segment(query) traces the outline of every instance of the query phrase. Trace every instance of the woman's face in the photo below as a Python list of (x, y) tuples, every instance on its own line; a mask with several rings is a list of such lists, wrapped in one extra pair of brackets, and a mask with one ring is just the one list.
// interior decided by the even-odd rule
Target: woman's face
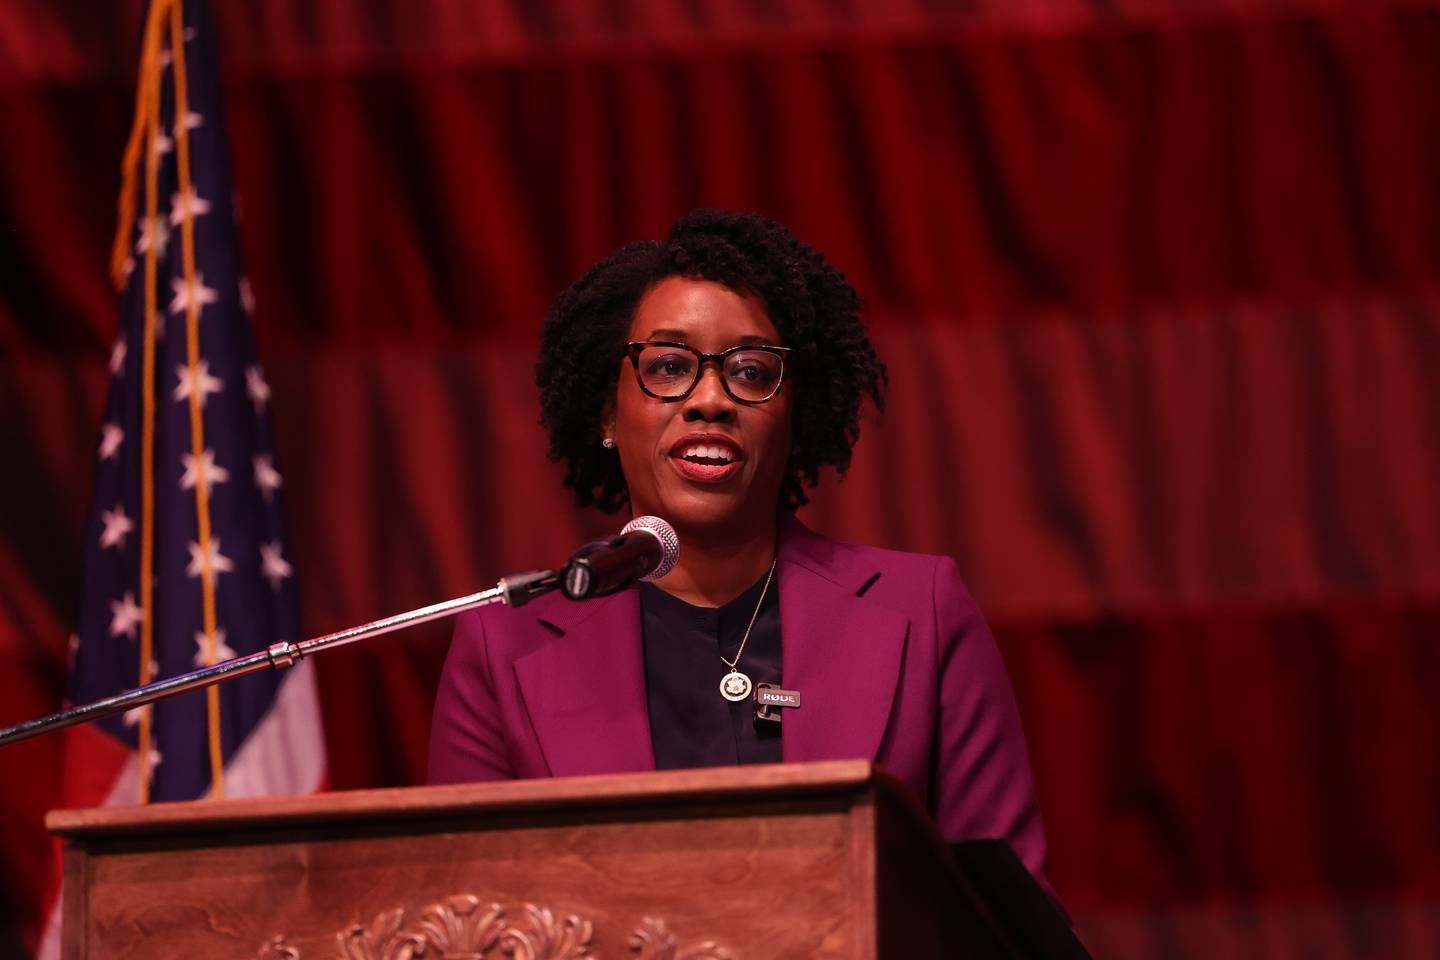
[[(695, 388), (682, 400), (667, 402), (648, 395), (638, 386), (630, 359), (624, 359), (614, 405), (604, 429), (615, 439), (634, 515), (654, 514), (668, 520), (682, 533), (725, 543), (764, 533), (774, 521), (790, 449), (793, 384), (785, 381), (777, 394), (762, 404), (742, 404), (729, 397), (722, 384), (717, 363), (705, 363)], [(702, 353), (718, 353), (743, 343), (784, 346), (761, 301), (714, 282), (672, 276), (655, 285), (639, 302), (627, 339), (679, 341)]]

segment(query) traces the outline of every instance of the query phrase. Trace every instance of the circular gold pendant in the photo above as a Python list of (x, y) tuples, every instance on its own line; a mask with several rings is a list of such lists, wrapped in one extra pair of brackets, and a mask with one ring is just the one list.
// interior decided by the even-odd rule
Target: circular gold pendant
[(752, 688), (752, 682), (748, 676), (738, 671), (732, 671), (722, 678), (720, 684), (720, 692), (725, 699), (732, 702), (739, 702), (744, 700), (750, 695)]

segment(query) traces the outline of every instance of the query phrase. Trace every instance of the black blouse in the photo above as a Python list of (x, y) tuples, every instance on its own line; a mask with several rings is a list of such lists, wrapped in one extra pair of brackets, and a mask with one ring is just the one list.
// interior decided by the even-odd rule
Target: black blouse
[[(695, 607), (650, 584), (640, 584), (646, 686), (652, 741), (657, 769), (667, 769), (777, 762), (782, 761), (780, 723), (756, 720), (753, 698), (731, 703), (720, 694), (720, 682), (735, 656), (765, 584), (764, 576), (739, 596), (719, 608)], [(782, 670), (778, 577), (770, 584), (737, 668), (755, 683), (781, 684)]]

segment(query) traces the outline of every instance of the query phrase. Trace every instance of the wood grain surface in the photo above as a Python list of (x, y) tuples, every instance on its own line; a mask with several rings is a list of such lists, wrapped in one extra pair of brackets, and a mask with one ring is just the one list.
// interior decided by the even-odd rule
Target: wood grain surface
[[(927, 821), (889, 779), (862, 762), (836, 762), (383, 791), (54, 813), (48, 822), (67, 839), (66, 958), (251, 957), (276, 937), (303, 960), (372, 953), (344, 953), (337, 937), (400, 910), (410, 923), (427, 907), (464, 894), (499, 904), (518, 922), (528, 903), (593, 924), (590, 957), (632, 958), (631, 935), (648, 917), (662, 920), (681, 946), (713, 940), (735, 958), (860, 958), (943, 955), (933, 948), (956, 924), (930, 916), (958, 897), (959, 883)], [(875, 836), (885, 824), (887, 839), (914, 849), (879, 866)], [(933, 946), (927, 950), (899, 949), (918, 935)], [(896, 919), (876, 916), (885, 903)]]
[(614, 806), (640, 807), (691, 799), (716, 799), (744, 795), (854, 794), (877, 782), (904, 795), (904, 788), (863, 760), (843, 760), (811, 763), (754, 765), (742, 768), (720, 768), (509, 781), (493, 783), (351, 791), (305, 796), (220, 800), (52, 811), (46, 818), (46, 828), (63, 837), (100, 836), (109, 833), (173, 832), (179, 825), (249, 829), (261, 823), (421, 817), (448, 813)]

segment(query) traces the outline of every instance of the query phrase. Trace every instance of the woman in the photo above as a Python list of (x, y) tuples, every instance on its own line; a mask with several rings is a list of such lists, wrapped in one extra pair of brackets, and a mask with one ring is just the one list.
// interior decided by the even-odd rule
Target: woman
[[(838, 270), (776, 223), (754, 215), (699, 210), (677, 221), (666, 241), (629, 244), (592, 268), (556, 301), (544, 324), (537, 375), (552, 457), (567, 464), (566, 482), (582, 505), (664, 517), (683, 543), (678, 565), (664, 580), (578, 604), (553, 594), (519, 609), (488, 607), (460, 618), (437, 698), (430, 754), (431, 782), (457, 782), (761, 762), (862, 758), (876, 761), (911, 787), (948, 838), (1003, 837), (1043, 884), (1045, 843), (1019, 718), (994, 641), (949, 559), (837, 543), (807, 530), (793, 515), (824, 467), (848, 468), (865, 396), (881, 407), (886, 376), (859, 318), (860, 298)], [(756, 719), (749, 688), (763, 682), (799, 691), (802, 703), (777, 722)]]

